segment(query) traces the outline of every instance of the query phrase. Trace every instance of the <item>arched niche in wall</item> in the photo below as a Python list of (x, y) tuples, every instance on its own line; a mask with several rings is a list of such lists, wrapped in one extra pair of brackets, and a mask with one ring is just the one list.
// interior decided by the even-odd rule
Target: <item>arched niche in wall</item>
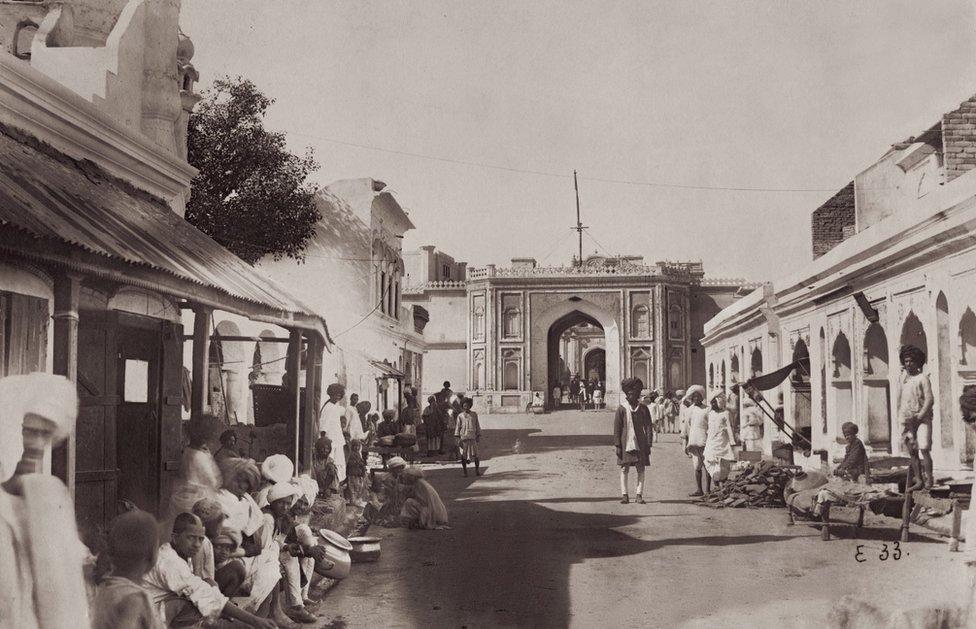
[(831, 390), (833, 398), (833, 413), (835, 434), (840, 436), (840, 425), (844, 422), (854, 420), (852, 377), (852, 361), (850, 341), (842, 331), (835, 339), (831, 351)]
[(740, 369), (738, 353), (738, 348), (734, 349), (735, 352), (731, 358), (730, 365), (730, 375), (731, 379), (730, 382), (734, 384), (740, 382)]
[(750, 377), (755, 377), (761, 375), (763, 372), (763, 356), (760, 348), (756, 346), (751, 353), (750, 366)]
[(960, 319), (959, 325), (960, 357), (959, 364), (972, 368), (976, 368), (976, 313), (973, 312), (972, 308), (967, 306)]
[(928, 356), (929, 354), (927, 342), (927, 337), (922, 324), (920, 320), (914, 312), (910, 311), (903, 324), (900, 339), (900, 347), (911, 345), (920, 349)]
[[(802, 368), (795, 369), (790, 379), (794, 428), (807, 439), (811, 439), (811, 415), (812, 411), (810, 381), (810, 375)], [(793, 352), (793, 362), (806, 358), (809, 359), (809, 351), (804, 340), (800, 338), (795, 341)]]
[(709, 363), (708, 372), (708, 388), (710, 389), (714, 388), (715, 384), (715, 371), (713, 363)]
[(873, 323), (866, 330), (864, 344), (863, 392), (865, 397), (866, 421), (866, 434), (863, 440), (874, 448), (891, 451), (891, 417), (888, 340), (884, 328), (878, 323)]

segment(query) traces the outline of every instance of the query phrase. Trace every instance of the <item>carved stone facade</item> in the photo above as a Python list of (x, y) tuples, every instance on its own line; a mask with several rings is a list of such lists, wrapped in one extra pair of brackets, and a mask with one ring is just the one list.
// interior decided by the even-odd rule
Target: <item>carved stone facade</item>
[[(568, 385), (566, 374), (586, 370), (584, 358), (592, 351), (603, 352), (601, 368), (592, 370), (605, 378), (606, 402), (611, 409), (618, 401), (620, 380), (632, 376), (640, 377), (648, 387), (665, 390), (682, 388), (704, 373), (703, 355), (697, 343), (702, 322), (733, 301), (744, 283), (737, 280), (705, 280), (699, 263), (660, 263), (649, 265), (636, 256), (614, 258), (594, 255), (579, 265), (540, 268), (532, 258), (516, 258), (510, 267), (468, 268), (466, 282), (429, 282), (409, 289), (404, 297), (406, 303), (418, 303), (435, 313), (427, 329), (428, 345), (425, 380), (430, 393), (443, 381), (450, 381), (454, 390), (467, 392), (482, 410), (519, 412), (540, 397), (550, 408), (559, 404), (553, 394), (554, 387)], [(587, 347), (574, 347), (578, 364), (570, 371), (560, 353), (568, 332), (585, 323)], [(464, 335), (451, 321), (466, 320)]]

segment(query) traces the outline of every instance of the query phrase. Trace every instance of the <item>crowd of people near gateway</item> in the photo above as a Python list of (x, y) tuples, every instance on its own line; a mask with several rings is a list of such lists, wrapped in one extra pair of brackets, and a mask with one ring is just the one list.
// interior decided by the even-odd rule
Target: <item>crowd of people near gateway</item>
[(439, 405), (425, 417), (408, 409), (400, 415), (385, 410), (380, 420), (352, 395), (344, 406), (345, 389), (336, 383), (327, 388), (329, 399), (321, 410), (311, 469), (298, 469), (286, 454), (272, 454), (259, 463), (238, 453), (233, 431), (214, 417), (205, 414), (188, 421), (179, 481), (166, 500), (160, 519), (120, 499), (118, 515), (95, 535), (78, 533), (71, 496), (61, 480), (43, 471), (45, 454), (73, 433), (78, 410), (77, 386), (62, 376), (37, 373), (0, 379), (0, 423), (21, 430), (24, 442), (0, 446), (0, 471), (7, 480), (0, 485), (0, 557), (0, 621), (2, 628), (72, 627), (78, 629), (247, 626), (258, 627), (291, 627), (320, 621), (308, 608), (325, 585), (348, 574), (348, 558), (335, 557), (332, 546), (341, 547), (373, 526), (430, 529), (449, 529), (447, 508), (421, 469), (396, 454), (378, 455), (386, 436), (404, 442), (404, 452), (419, 445), (407, 438), (415, 415), (428, 424), (430, 444), (439, 449), (455, 448), (457, 459), (473, 461), (479, 473), (480, 426), (465, 396), (437, 395), (457, 407), (456, 413)]

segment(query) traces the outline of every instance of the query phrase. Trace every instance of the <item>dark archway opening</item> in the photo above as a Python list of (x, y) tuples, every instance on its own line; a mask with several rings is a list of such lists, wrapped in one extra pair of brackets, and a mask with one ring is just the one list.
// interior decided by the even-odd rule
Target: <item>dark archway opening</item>
[(597, 355), (598, 350), (592, 349), (587, 352), (586, 343), (590, 340), (605, 339), (605, 334), (602, 326), (594, 317), (575, 310), (554, 321), (550, 328), (547, 337), (547, 388), (546, 395), (547, 407), (551, 410), (578, 407), (577, 393), (579, 380), (588, 378), (589, 370), (584, 360), (599, 361), (598, 373), (601, 385), (605, 388), (606, 368), (605, 350), (599, 350), (602, 360)]

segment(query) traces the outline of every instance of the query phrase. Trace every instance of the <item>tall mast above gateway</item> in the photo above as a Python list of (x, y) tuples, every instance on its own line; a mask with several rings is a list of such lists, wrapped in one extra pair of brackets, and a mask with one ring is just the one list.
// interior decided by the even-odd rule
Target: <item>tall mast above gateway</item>
[(582, 236), (583, 230), (588, 228), (581, 223), (580, 208), (579, 193), (577, 175), (577, 173), (574, 169), (574, 186), (576, 197), (576, 205), (577, 223), (574, 228), (578, 233), (578, 251), (579, 255), (577, 263), (577, 266), (582, 266), (583, 262), (582, 245)]

